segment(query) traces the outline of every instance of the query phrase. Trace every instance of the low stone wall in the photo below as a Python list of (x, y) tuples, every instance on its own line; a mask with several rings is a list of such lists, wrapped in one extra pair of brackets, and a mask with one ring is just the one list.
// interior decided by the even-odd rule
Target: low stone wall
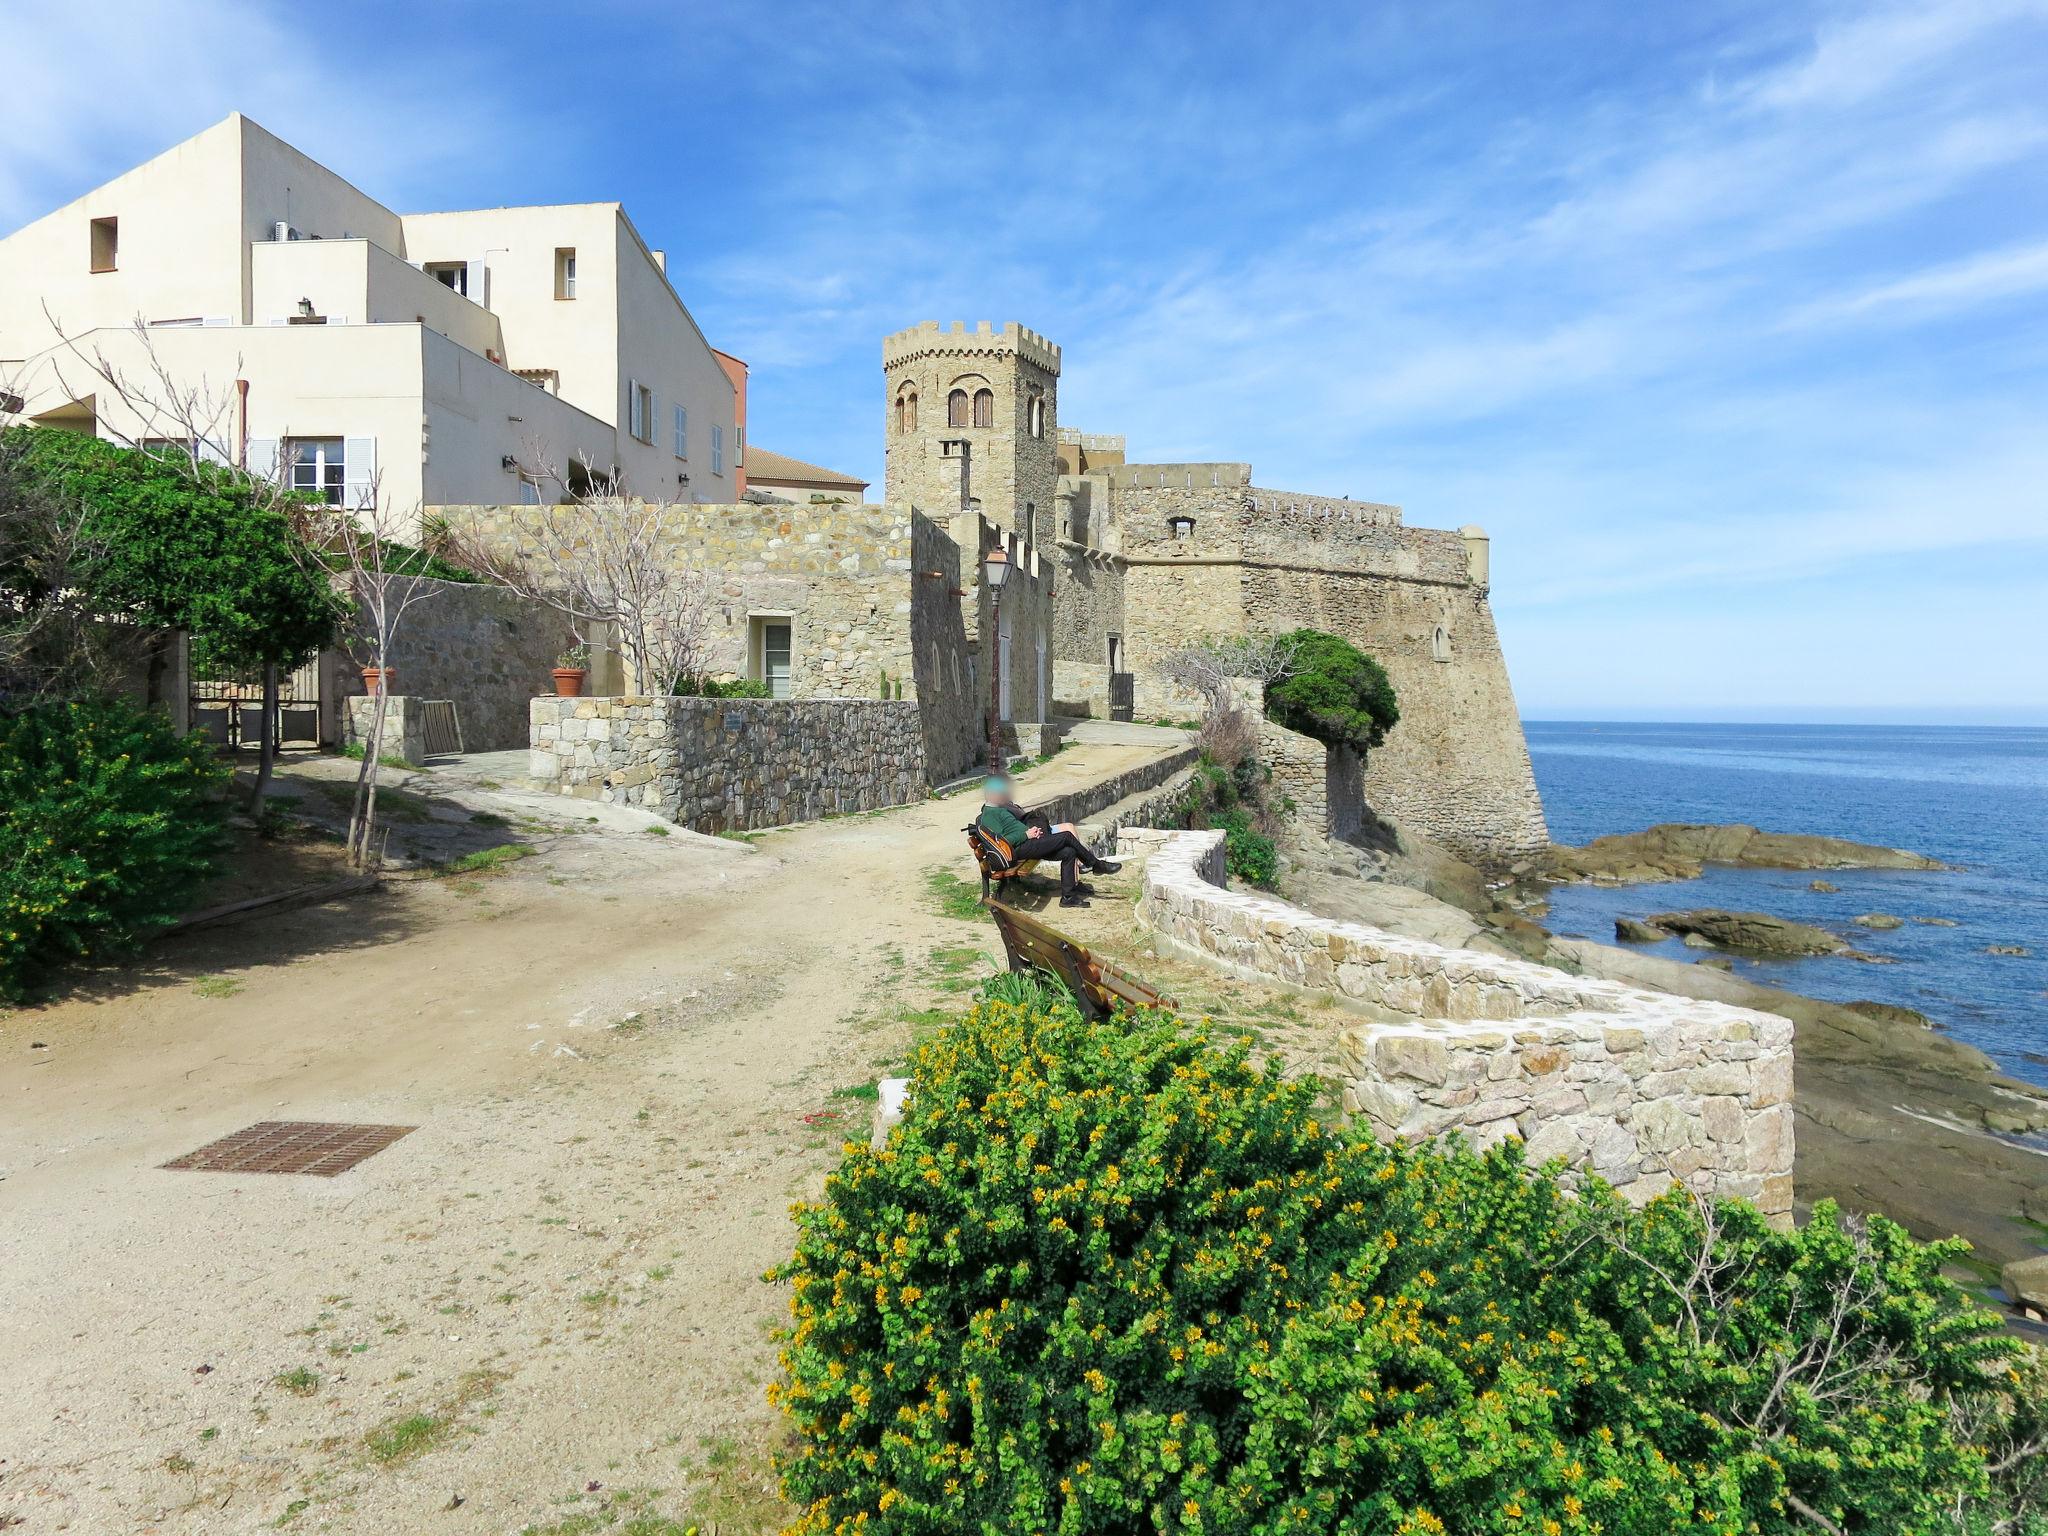
[(601, 698), (534, 698), (530, 704), (530, 775), (537, 788), (575, 797), (639, 807), (700, 831), (749, 830), (908, 803), (929, 793), (919, 705), (866, 699), (781, 701), (629, 696)]
[(1773, 1015), (1660, 994), (1314, 916), (1275, 899), (1223, 889), (1218, 882), (1222, 832), (1125, 833), (1119, 849), (1148, 855), (1139, 910), (1141, 919), (1174, 945), (1246, 976), (1340, 996), (1394, 1017), (1352, 1026), (1341, 1035), (1345, 1105), (1385, 1137), (1411, 1140), (1460, 1130), (1482, 1147), (1519, 1135), (1535, 1162), (1559, 1156), (1596, 1173), (1634, 1200), (1649, 1199), (1676, 1179), (1718, 1194), (1749, 1199), (1774, 1217), (1789, 1218), (1792, 1200), (1792, 1025)]
[(383, 711), (382, 737), (378, 755), (415, 767), (422, 766), (426, 761), (424, 701), (416, 697), (393, 695), (389, 696), (354, 696), (346, 700), (344, 744), (367, 747), (372, 735), (378, 731), (377, 716), (380, 705)]

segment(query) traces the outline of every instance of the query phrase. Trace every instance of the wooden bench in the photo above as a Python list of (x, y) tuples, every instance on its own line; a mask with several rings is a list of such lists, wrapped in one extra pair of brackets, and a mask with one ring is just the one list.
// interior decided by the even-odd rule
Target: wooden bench
[(992, 886), (1002, 881), (1030, 875), (1038, 868), (1039, 860), (1029, 859), (1013, 865), (1004, 865), (1001, 852), (978, 824), (971, 823), (964, 829), (980, 871), (981, 879), (981, 900), (985, 905), (990, 903)]
[(1109, 1018), (1118, 1006), (1174, 1008), (1173, 1001), (1145, 984), (1115, 970), (1068, 937), (1026, 913), (995, 900), (988, 903), (1002, 938), (1011, 971), (1041, 970), (1061, 981), (1077, 1000), (1084, 1016), (1092, 1020)]

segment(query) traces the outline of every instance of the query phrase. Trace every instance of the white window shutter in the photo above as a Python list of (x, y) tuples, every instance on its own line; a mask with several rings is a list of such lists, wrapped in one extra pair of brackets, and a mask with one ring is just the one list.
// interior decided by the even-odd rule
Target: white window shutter
[(199, 461), (227, 467), (231, 462), (225, 447), (213, 437), (201, 434), (194, 446)]
[(284, 481), (288, 476), (279, 461), (279, 440), (275, 438), (263, 438), (251, 437), (247, 443), (246, 469), (250, 474), (258, 479)]
[(350, 438), (345, 440), (343, 505), (351, 510), (369, 507), (375, 492), (377, 467), (376, 438)]
[(466, 284), (466, 296), (480, 306), (488, 307), (486, 259), (480, 257), (467, 262)]

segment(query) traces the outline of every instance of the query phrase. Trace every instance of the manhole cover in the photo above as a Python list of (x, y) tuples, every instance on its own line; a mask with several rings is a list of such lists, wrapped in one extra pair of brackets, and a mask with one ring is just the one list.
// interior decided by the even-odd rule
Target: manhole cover
[(416, 1129), (411, 1126), (282, 1121), (259, 1123), (161, 1165), (172, 1170), (307, 1174), (332, 1177), (352, 1167)]

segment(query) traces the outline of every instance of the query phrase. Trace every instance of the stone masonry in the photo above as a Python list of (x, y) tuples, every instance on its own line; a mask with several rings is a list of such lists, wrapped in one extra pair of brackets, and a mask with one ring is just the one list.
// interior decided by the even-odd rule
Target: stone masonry
[(531, 701), (530, 776), (536, 787), (573, 797), (638, 807), (704, 833), (756, 829), (907, 803), (928, 794), (923, 734), (916, 703), (873, 700), (789, 701), (627, 696), (599, 698), (537, 698)]
[(1352, 1025), (1340, 1036), (1344, 1105), (1382, 1136), (1410, 1140), (1458, 1131), (1482, 1148), (1518, 1135), (1534, 1163), (1556, 1158), (1593, 1172), (1639, 1203), (1679, 1180), (1712, 1193), (1749, 1199), (1776, 1219), (1789, 1220), (1793, 1197), (1792, 1025), (1773, 1015), (1650, 992), (1314, 916), (1275, 900), (1222, 886), (1222, 832), (1124, 831), (1118, 848), (1146, 856), (1139, 917), (1173, 947), (1250, 977), (1337, 996), (1383, 1017)]

